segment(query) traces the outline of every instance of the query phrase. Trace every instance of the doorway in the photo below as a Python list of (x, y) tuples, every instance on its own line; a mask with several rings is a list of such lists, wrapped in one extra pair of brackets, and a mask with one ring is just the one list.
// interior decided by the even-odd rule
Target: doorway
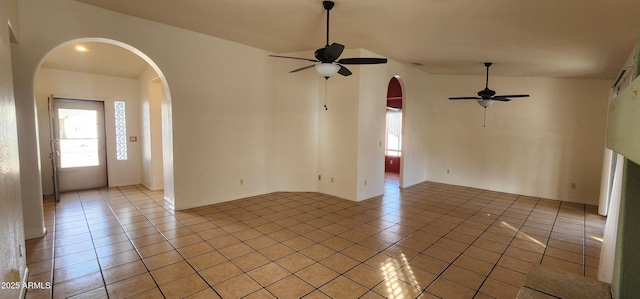
[(53, 157), (52, 158), (54, 170), (54, 189), (58, 192), (72, 191), (104, 187), (108, 185), (107, 179), (106, 152), (104, 117), (104, 102), (83, 100), (63, 99), (50, 97), (51, 141)]
[(385, 149), (385, 189), (397, 189), (400, 185), (401, 177), (403, 124), (403, 103), (402, 88), (400, 82), (397, 77), (393, 77), (389, 82), (387, 90), (386, 112)]
[[(156, 64), (139, 50), (129, 45), (114, 40), (99, 38), (87, 38), (68, 41), (55, 47), (45, 56), (37, 70), (34, 79), (34, 90), (38, 121), (41, 170), (42, 195), (47, 197), (63, 191), (83, 188), (88, 185), (65, 186), (65, 176), (82, 173), (70, 168), (60, 168), (58, 175), (62, 181), (59, 189), (53, 187), (58, 185), (52, 177), (55, 170), (50, 140), (54, 136), (49, 115), (47, 97), (52, 94), (59, 99), (77, 99), (83, 102), (99, 101), (104, 112), (99, 115), (105, 124), (101, 131), (107, 143), (103, 149), (106, 156), (104, 166), (106, 170), (106, 180), (100, 180), (100, 185), (114, 187), (141, 184), (153, 190), (163, 190), (164, 199), (172, 206), (174, 198), (172, 154), (173, 146), (170, 91), (165, 77)], [(157, 85), (153, 90), (154, 103), (150, 103), (151, 91), (147, 84), (152, 81)], [(155, 179), (151, 185), (143, 179), (151, 177), (150, 172)], [(152, 135), (147, 134), (150, 127)]]

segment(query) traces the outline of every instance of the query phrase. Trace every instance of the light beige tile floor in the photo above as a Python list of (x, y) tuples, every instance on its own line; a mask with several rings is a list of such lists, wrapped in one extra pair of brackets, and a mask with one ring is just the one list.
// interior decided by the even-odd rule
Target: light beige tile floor
[(390, 177), (386, 184), (385, 195), (360, 202), (355, 202), (317, 193), (282, 192), (174, 212), (163, 201), (163, 194), (135, 186), (64, 193), (59, 203), (45, 202), (46, 225), (49, 233), (46, 237), (27, 241), (27, 258), (31, 282), (52, 282), (52, 289), (30, 289), (27, 298), (321, 298), (514, 298), (532, 264), (541, 264), (592, 277), (596, 277), (604, 220), (596, 212), (596, 207), (429, 182), (398, 190), (397, 177)]

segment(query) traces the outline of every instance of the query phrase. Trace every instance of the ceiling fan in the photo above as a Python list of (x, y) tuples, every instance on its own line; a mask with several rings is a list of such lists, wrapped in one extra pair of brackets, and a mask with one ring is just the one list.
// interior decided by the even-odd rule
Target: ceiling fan
[(290, 74), (314, 67), (318, 73), (327, 79), (337, 73), (344, 76), (348, 76), (353, 73), (343, 65), (383, 64), (387, 62), (387, 58), (365, 58), (361, 57), (355, 58), (346, 58), (338, 59), (345, 47), (344, 45), (337, 43), (329, 44), (329, 18), (330, 10), (334, 7), (335, 3), (332, 1), (323, 1), (323, 6), (326, 11), (326, 45), (322, 48), (317, 49), (314, 54), (315, 59), (276, 55), (269, 55), (273, 57), (302, 60), (313, 62), (316, 64), (306, 66), (290, 71)]
[(484, 115), (483, 126), (486, 126), (486, 108), (493, 104), (496, 101), (501, 101), (506, 102), (511, 101), (511, 98), (516, 98), (529, 97), (529, 95), (522, 94), (516, 95), (496, 95), (495, 91), (488, 88), (489, 73), (489, 69), (492, 64), (491, 62), (485, 62), (484, 64), (486, 68), (486, 73), (485, 88), (477, 93), (477, 96), (467, 97), (450, 97), (449, 100), (476, 100), (484, 108)]
[(449, 100), (476, 100), (479, 104), (485, 108), (489, 107), (491, 105), (496, 101), (502, 101), (504, 102), (511, 101), (511, 98), (529, 97), (529, 95), (522, 94), (518, 95), (496, 95), (496, 92), (488, 88), (489, 73), (489, 69), (492, 64), (491, 62), (485, 62), (484, 64), (486, 68), (486, 75), (485, 88), (477, 93), (477, 96), (467, 97), (450, 97)]

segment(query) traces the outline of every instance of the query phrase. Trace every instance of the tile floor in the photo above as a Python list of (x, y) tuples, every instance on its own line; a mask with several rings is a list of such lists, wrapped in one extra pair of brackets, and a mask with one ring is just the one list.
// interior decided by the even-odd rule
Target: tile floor
[(398, 190), (397, 177), (387, 180), (386, 195), (359, 202), (354, 202), (316, 193), (280, 192), (175, 212), (171, 211), (163, 201), (163, 194), (135, 186), (64, 193), (60, 203), (45, 202), (46, 225), (49, 233), (46, 237), (27, 241), (27, 258), (31, 282), (52, 282), (52, 289), (28, 290), (27, 298), (356, 298), (514, 298), (532, 264), (543, 264), (591, 277), (596, 277), (604, 218), (597, 215), (596, 207), (429, 182)]

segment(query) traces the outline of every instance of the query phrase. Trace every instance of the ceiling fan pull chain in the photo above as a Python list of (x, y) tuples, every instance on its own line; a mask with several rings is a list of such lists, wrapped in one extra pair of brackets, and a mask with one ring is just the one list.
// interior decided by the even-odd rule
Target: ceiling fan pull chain
[(326, 112), (328, 109), (327, 105), (328, 91), (328, 80), (325, 80), (324, 97), (324, 108)]
[(486, 127), (486, 107), (484, 107), (483, 120), (483, 127)]

